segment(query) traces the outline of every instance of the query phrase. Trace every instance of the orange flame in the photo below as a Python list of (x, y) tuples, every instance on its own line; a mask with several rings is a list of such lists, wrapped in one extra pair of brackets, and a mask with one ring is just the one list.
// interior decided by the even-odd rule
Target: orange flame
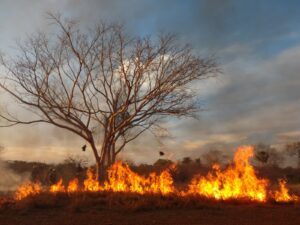
[(286, 186), (286, 181), (282, 179), (279, 179), (279, 191), (275, 191), (274, 194), (274, 200), (277, 202), (286, 202), (297, 201), (299, 200), (298, 196), (294, 195), (290, 195), (288, 190)]
[(87, 172), (87, 179), (84, 180), (84, 191), (95, 192), (101, 191), (102, 189), (99, 182), (96, 179), (94, 175), (92, 170), (90, 169), (88, 169)]
[(67, 192), (70, 193), (78, 192), (79, 190), (79, 182), (77, 178), (74, 178), (74, 179), (70, 181), (68, 185)]
[[(99, 192), (104, 191), (146, 194), (159, 194), (166, 195), (171, 194), (183, 197), (188, 195), (201, 196), (218, 200), (226, 200), (230, 199), (255, 201), (262, 202), (272, 199), (278, 202), (283, 202), (300, 201), (299, 197), (295, 195), (290, 195), (284, 180), (279, 180), (279, 190), (273, 192), (268, 190), (269, 184), (268, 180), (257, 177), (254, 167), (249, 162), (249, 158), (253, 156), (254, 152), (253, 147), (249, 146), (241, 146), (237, 150), (234, 157), (233, 164), (222, 170), (219, 164), (212, 165), (212, 171), (205, 176), (196, 175), (189, 184), (186, 191), (180, 191), (176, 189), (170, 172), (174, 165), (166, 169), (159, 174), (153, 172), (146, 176), (140, 175), (131, 170), (129, 166), (121, 162), (117, 162), (108, 169), (107, 181), (102, 185), (97, 180), (92, 170), (88, 169), (81, 189), (77, 178), (71, 180), (65, 189), (62, 178), (54, 185), (50, 186), (49, 191), (53, 193), (62, 192), (72, 193), (77, 192)], [(43, 191), (42, 186), (38, 183), (29, 183), (21, 185), (15, 193), (15, 199), (20, 200), (31, 195), (37, 195)]]
[(197, 176), (193, 178), (191, 183), (189, 186), (188, 194), (198, 194), (210, 198), (225, 200), (230, 199), (245, 199), (263, 202), (267, 200), (267, 191), (268, 181), (265, 179), (261, 179), (256, 176), (254, 168), (249, 164), (249, 157), (253, 157), (253, 147), (249, 146), (239, 147), (234, 157), (234, 164), (223, 171), (221, 171), (220, 167), (217, 163), (212, 167), (213, 171), (209, 173), (206, 177)]
[(14, 196), (16, 200), (20, 200), (29, 196), (33, 196), (38, 194), (42, 192), (42, 187), (40, 183), (24, 183), (26, 184), (22, 184), (16, 191)]
[(63, 181), (61, 177), (60, 180), (55, 184), (50, 186), (50, 192), (54, 193), (59, 192), (65, 192), (65, 187), (63, 185)]
[(104, 183), (104, 187), (106, 191), (121, 192), (132, 192), (141, 194), (150, 193), (156, 193), (167, 194), (175, 191), (173, 185), (173, 180), (168, 170), (163, 171), (159, 176), (155, 173), (151, 173), (148, 178), (137, 174), (130, 169), (129, 166), (120, 162), (116, 162), (108, 171), (108, 181)]

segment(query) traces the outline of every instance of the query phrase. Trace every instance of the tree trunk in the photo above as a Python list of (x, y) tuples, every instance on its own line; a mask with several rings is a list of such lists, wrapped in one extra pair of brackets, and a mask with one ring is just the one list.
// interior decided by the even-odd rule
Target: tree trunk
[(100, 155), (93, 139), (92, 137), (90, 140), (90, 144), (92, 148), (94, 155), (96, 163), (96, 179), (97, 179), (102, 182), (106, 180), (107, 178), (107, 170), (111, 165), (115, 163), (116, 156), (115, 151), (115, 141), (111, 141), (111, 140), (107, 138), (107, 139), (103, 141), (101, 150)]
[(102, 160), (98, 161), (96, 163), (96, 179), (101, 182), (104, 182), (107, 178), (107, 168), (103, 162), (102, 161)]
[[(104, 181), (105, 179), (106, 168), (104, 166), (104, 162), (100, 156), (99, 155), (98, 150), (96, 146), (93, 138), (91, 138), (90, 141), (89, 141), (94, 155), (96, 163), (96, 175), (95, 179)], [(103, 152), (103, 149), (102, 150)]]
[(109, 169), (109, 167), (115, 163), (116, 156), (113, 150), (115, 147), (113, 143), (112, 144), (108, 144), (104, 143), (102, 148), (101, 151), (101, 158), (98, 160), (96, 160), (96, 168), (97, 166), (96, 173), (96, 178), (97, 176), (98, 180), (103, 181), (107, 179), (107, 169)]

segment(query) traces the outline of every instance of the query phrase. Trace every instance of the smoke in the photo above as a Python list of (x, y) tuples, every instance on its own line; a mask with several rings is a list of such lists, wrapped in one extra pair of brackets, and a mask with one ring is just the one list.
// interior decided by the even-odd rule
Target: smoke
[(1, 175), (0, 184), (0, 192), (12, 191), (14, 190), (25, 180), (24, 177), (18, 174), (17, 174), (10, 169), (5, 162), (0, 159), (0, 177)]
[(2, 155), (3, 149), (1, 146), (0, 155), (0, 178), (1, 176), (0, 183), (0, 192), (4, 192), (13, 191), (25, 181), (29, 179), (29, 175), (28, 173), (24, 174), (19, 174), (13, 171), (9, 166), (2, 158)]

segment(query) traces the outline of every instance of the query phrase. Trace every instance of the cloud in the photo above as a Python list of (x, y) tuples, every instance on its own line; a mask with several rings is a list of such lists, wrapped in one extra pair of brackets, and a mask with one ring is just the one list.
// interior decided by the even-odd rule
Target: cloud
[(237, 134), (230, 134), (224, 133), (226, 134), (218, 134), (216, 135), (212, 134), (204, 138), (205, 137), (199, 137), (199, 140), (193, 140), (195, 139), (189, 140), (185, 140), (183, 145), (183, 149), (185, 149), (189, 151), (193, 151), (205, 148), (208, 146), (218, 143), (230, 144), (242, 141), (245, 137), (241, 136)]
[(247, 137), (247, 141), (251, 143), (260, 141), (273, 142), (277, 142), (277, 134), (282, 132), (295, 131), (300, 130), (299, 126), (300, 122), (299, 114), (300, 108), (300, 94), (299, 90), (300, 78), (298, 71), (300, 71), (300, 66), (297, 60), (300, 56), (300, 47), (296, 47), (287, 50), (276, 56), (268, 60), (259, 62), (255, 60), (251, 62), (227, 65), (223, 78), (228, 81), (218, 87), (212, 95), (208, 96), (207, 100), (209, 109), (201, 114), (199, 122), (188, 122), (178, 125), (181, 129), (181, 133), (184, 133), (184, 137), (190, 137), (194, 138), (218, 134), (238, 135)]
[[(124, 22), (129, 35), (153, 35), (162, 30), (179, 34), (179, 41), (190, 42), (197, 53), (205, 55), (216, 53), (222, 63), (224, 74), (216, 79), (199, 84), (198, 89), (205, 110), (199, 114), (199, 121), (191, 120), (171, 121), (170, 129), (174, 137), (167, 140), (162, 144), (156, 141), (148, 134), (127, 148), (123, 155), (138, 161), (156, 161), (158, 149), (163, 149), (170, 159), (176, 159), (189, 154), (199, 154), (202, 148), (208, 148), (215, 143), (219, 146), (243, 144), (260, 142), (269, 142), (273, 143), (294, 140), (300, 130), (299, 103), (300, 69), (299, 60), (300, 56), (299, 35), (298, 27), (300, 20), (298, 1), (246, 1), (232, 0), (172, 1), (106, 0), (49, 0), (17, 0), (13, 1), (3, 0), (1, 4), (0, 15), (0, 27), (2, 31), (0, 37), (0, 50), (13, 52), (12, 46), (15, 38), (22, 38), (38, 29), (47, 30), (49, 23), (44, 17), (46, 11), (60, 11), (65, 16), (69, 16), (81, 22), (82, 26), (90, 25), (100, 20)], [(6, 157), (31, 160), (51, 158), (52, 161), (59, 160), (66, 156), (63, 152), (68, 149), (77, 151), (84, 143), (81, 139), (62, 130), (55, 128), (43, 126), (29, 126), (0, 130), (0, 143), (7, 146)], [(33, 157), (28, 155), (29, 150)]]
[(292, 142), (296, 142), (300, 140), (300, 130), (294, 130), (296, 131), (293, 131), (278, 133), (277, 136), (278, 141), (283, 143)]

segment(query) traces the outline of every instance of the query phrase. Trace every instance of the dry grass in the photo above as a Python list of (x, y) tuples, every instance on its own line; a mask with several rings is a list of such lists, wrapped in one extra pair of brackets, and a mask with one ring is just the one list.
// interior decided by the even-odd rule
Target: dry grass
[[(233, 200), (219, 201), (197, 196), (188, 196), (182, 197), (175, 195), (170, 195), (164, 196), (151, 194), (143, 195), (132, 193), (123, 193), (101, 192), (94, 193), (90, 192), (81, 192), (72, 194), (62, 193), (43, 193), (36, 196), (30, 196), (19, 201), (15, 201), (8, 198), (4, 198), (0, 200), (1, 204), (0, 211), (10, 210), (23, 211), (35, 209), (46, 209), (63, 208), (73, 212), (78, 212), (92, 210), (106, 210), (129, 211), (139, 211), (165, 209), (181, 209), (218, 208), (229, 207), (238, 205), (257, 206), (262, 206), (279, 205), (279, 203), (271, 202), (263, 203), (253, 202), (246, 200)], [(298, 205), (300, 203), (285, 203), (284, 205)]]
[(235, 224), (242, 225), (290, 225), (299, 224), (300, 221), (299, 216), (300, 204), (278, 204), (273, 202), (269, 202), (264, 204), (246, 201), (218, 201), (192, 196), (183, 198), (173, 195), (166, 196), (156, 195), (142, 195), (130, 193), (122, 193), (100, 192), (98, 193), (76, 193), (72, 194), (60, 193), (55, 194), (49, 193), (43, 193), (39, 195), (26, 198), (20, 201), (14, 201), (8, 198), (1, 199), (0, 216), (0, 225), (7, 225), (80, 225), (137, 225), (141, 224), (146, 225), (163, 225), (218, 225), (216, 224), (229, 225)]

